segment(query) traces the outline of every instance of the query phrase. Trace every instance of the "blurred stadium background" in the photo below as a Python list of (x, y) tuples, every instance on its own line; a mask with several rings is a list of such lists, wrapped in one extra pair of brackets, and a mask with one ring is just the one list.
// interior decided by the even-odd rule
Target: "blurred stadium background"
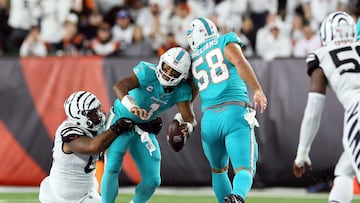
[[(104, 109), (109, 109), (115, 98), (111, 88), (114, 83), (131, 72), (132, 67), (141, 60), (157, 63), (159, 54), (173, 46), (187, 46), (184, 42), (184, 30), (188, 22), (195, 17), (202, 16), (212, 18), (218, 25), (221, 32), (236, 31), (244, 42), (244, 52), (253, 66), (268, 97), (269, 105), (267, 112), (258, 116), (261, 126), (256, 132), (260, 150), (257, 174), (254, 183), (254, 190), (250, 195), (263, 195), (265, 190), (285, 195), (298, 193), (307, 194), (327, 193), (332, 183), (334, 166), (341, 152), (342, 108), (333, 94), (329, 92), (321, 126), (311, 154), (314, 169), (299, 180), (292, 175), (292, 162), (295, 156), (301, 120), (306, 101), (309, 79), (306, 75), (304, 58), (309, 51), (319, 46), (319, 40), (316, 35), (318, 23), (316, 19), (321, 13), (310, 13), (321, 7), (325, 13), (340, 10), (348, 11), (356, 20), (359, 15), (359, 0), (335, 0), (325, 2), (322, 6), (321, 1), (293, 0), (254, 1), (238, 0), (115, 0), (47, 0), (0, 0), (0, 106), (0, 154), (1, 158), (0, 167), (0, 203), (7, 188), (20, 192), (29, 187), (37, 187), (42, 179), (48, 174), (51, 164), (51, 154), (52, 142), (56, 128), (65, 117), (62, 106), (65, 99), (70, 93), (81, 89), (94, 92), (104, 104)], [(210, 184), (210, 174), (208, 164), (201, 149), (199, 127), (192, 136), (189, 143), (178, 153), (173, 152), (167, 145), (163, 129), (158, 137), (162, 150), (162, 169), (163, 187), (179, 187), (201, 194), (201, 192), (192, 188), (208, 188)], [(122, 173), (119, 178), (121, 185), (130, 188), (139, 181), (140, 177), (131, 157), (127, 154)], [(125, 36), (116, 32), (124, 17), (128, 20), (134, 32)], [(162, 115), (164, 126), (172, 119), (177, 110), (173, 109)], [(201, 115), (198, 100), (195, 104), (195, 112), (199, 123)], [(271, 29), (277, 27), (283, 40), (279, 40)], [(286, 53), (276, 53), (277, 50), (287, 50)], [(356, 190), (359, 185), (354, 181)], [(167, 190), (159, 190), (159, 194)], [(298, 48), (303, 43), (303, 49)], [(112, 47), (109, 51), (106, 46)]]

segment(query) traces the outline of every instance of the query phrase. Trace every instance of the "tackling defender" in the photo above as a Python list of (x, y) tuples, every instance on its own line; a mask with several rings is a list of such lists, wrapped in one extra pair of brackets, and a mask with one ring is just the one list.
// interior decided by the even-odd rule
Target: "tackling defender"
[(162, 124), (161, 119), (155, 116), (170, 108), (176, 104), (180, 113), (177, 117), (185, 127), (184, 136), (188, 136), (193, 130), (196, 124), (190, 101), (192, 98), (192, 90), (188, 82), (186, 81), (191, 63), (189, 53), (182, 48), (176, 47), (168, 50), (161, 56), (158, 65), (145, 62), (141, 62), (133, 68), (133, 74), (115, 84), (113, 88), (117, 98), (114, 104), (114, 108), (115, 118), (127, 117), (133, 120), (136, 124), (133, 130), (124, 133), (113, 142), (108, 149), (105, 155), (105, 167), (101, 185), (101, 192), (103, 203), (114, 203), (117, 195), (119, 186), (118, 177), (122, 167), (123, 157), (128, 149), (137, 165), (142, 178), (141, 182), (136, 186), (135, 193), (131, 203), (144, 203), (149, 200), (161, 182), (160, 172), (161, 156), (160, 148), (156, 136), (160, 131)]
[(53, 161), (49, 176), (41, 182), (40, 187), (39, 200), (43, 203), (101, 203), (101, 198), (97, 191), (98, 183), (95, 177), (95, 162), (100, 152), (104, 151), (115, 138), (123, 132), (132, 128), (134, 123), (131, 120), (123, 118), (118, 120), (107, 130), (99, 134), (98, 130), (103, 127), (105, 115), (100, 109), (101, 104), (97, 97), (90, 92), (84, 91), (79, 91), (70, 95), (64, 103), (64, 108), (67, 118), (58, 128), (56, 132), (53, 150)]
[(339, 159), (334, 172), (335, 177), (333, 186), (328, 198), (329, 203), (350, 203), (353, 195), (353, 179), (355, 175), (360, 181), (360, 171), (358, 167), (360, 163), (360, 145), (358, 141), (358, 137), (360, 132), (360, 44), (355, 43), (355, 23), (350, 15), (344, 12), (336, 12), (329, 15), (322, 23), (320, 29), (320, 35), (323, 47), (309, 53), (306, 60), (307, 64), (307, 72), (311, 79), (310, 90), (309, 90), (307, 103), (301, 125), (299, 142), (297, 150), (297, 154), (293, 166), (293, 172), (296, 177), (301, 177), (305, 172), (307, 168), (311, 168), (311, 161), (309, 157), (310, 148), (319, 128), (321, 117), (325, 104), (325, 98), (326, 88), (329, 87), (336, 95), (338, 99), (345, 109), (344, 116), (344, 125), (342, 141), (344, 151)]
[[(256, 169), (256, 164), (258, 153), (258, 148), (254, 133), (254, 127), (258, 125), (257, 121), (255, 117), (256, 109), (260, 104), (261, 109), (261, 113), (265, 110), (267, 103), (267, 99), (255, 75), (251, 66), (243, 54), (241, 49), (242, 43), (237, 35), (233, 32), (220, 36), (214, 23), (208, 19), (204, 18), (199, 18), (192, 21), (188, 29), (187, 34), (188, 41), (190, 46), (193, 51), (191, 55), (192, 61), (192, 72), (193, 80), (200, 95), (202, 102), (202, 108), (203, 114), (201, 122), (201, 133), (203, 149), (211, 167), (212, 177), (212, 186), (217, 198), (218, 202), (231, 203), (244, 203), (247, 194), (251, 188)], [(235, 175), (232, 184), (228, 176), (228, 170), (229, 158), (231, 160)], [(254, 91), (253, 100), (255, 105), (255, 109), (249, 103), (250, 102), (247, 90), (246, 84)]]

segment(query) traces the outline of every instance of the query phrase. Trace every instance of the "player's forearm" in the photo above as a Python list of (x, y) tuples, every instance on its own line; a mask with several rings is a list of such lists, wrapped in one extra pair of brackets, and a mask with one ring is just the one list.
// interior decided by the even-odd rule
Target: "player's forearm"
[(307, 104), (305, 108), (304, 115), (301, 125), (299, 143), (298, 147), (298, 151), (301, 150), (310, 151), (311, 146), (314, 139), (318, 131), (320, 124), (322, 112), (324, 108), (325, 104), (325, 95), (317, 93), (314, 93), (310, 92), (308, 96), (308, 99)]
[(262, 88), (256, 77), (255, 73), (250, 65), (247, 61), (241, 63), (240, 64), (239, 62), (237, 67), (238, 72), (241, 77), (245, 82), (253, 91), (257, 91), (261, 90), (262, 92)]
[(105, 131), (99, 135), (93, 138), (92, 142), (89, 148), (89, 153), (94, 154), (96, 154), (105, 151), (110, 145), (113, 140), (118, 136), (115, 132), (110, 129)]
[(117, 98), (119, 98), (121, 100), (124, 96), (128, 94), (128, 89), (124, 83), (123, 81), (121, 81), (117, 82), (113, 87), (113, 90)]

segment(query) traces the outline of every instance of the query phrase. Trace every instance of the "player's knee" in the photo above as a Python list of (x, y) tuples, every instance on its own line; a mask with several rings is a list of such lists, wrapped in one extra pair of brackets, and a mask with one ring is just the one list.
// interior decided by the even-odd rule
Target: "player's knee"
[(152, 188), (156, 188), (160, 186), (161, 182), (161, 178), (159, 177), (156, 177), (152, 178), (147, 181), (147, 185)]

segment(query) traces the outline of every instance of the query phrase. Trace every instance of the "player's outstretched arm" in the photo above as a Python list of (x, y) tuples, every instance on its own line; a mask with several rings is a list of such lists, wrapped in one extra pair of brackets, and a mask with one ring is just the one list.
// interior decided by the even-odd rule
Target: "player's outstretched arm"
[(245, 82), (252, 89), (254, 94), (253, 99), (255, 109), (257, 109), (260, 104), (260, 112), (263, 113), (267, 106), (267, 99), (258, 80), (253, 69), (243, 54), (240, 45), (235, 43), (231, 43), (226, 46), (225, 51), (225, 56), (237, 69), (238, 73)]
[(311, 169), (312, 165), (309, 155), (312, 143), (318, 131), (320, 125), (321, 117), (325, 104), (325, 95), (326, 87), (327, 83), (324, 75), (321, 69), (317, 67), (311, 74), (311, 82), (310, 89), (307, 102), (304, 113), (303, 119), (301, 124), (299, 142), (296, 157), (293, 164), (293, 172), (296, 177), (301, 177), (306, 171)]
[(96, 136), (92, 138), (85, 135), (81, 136), (76, 135), (72, 136), (72, 140), (67, 141), (69, 142), (64, 142), (63, 150), (67, 153), (77, 153), (88, 154), (92, 155), (93, 154), (97, 154), (104, 151), (118, 135), (133, 128), (133, 121), (129, 119), (125, 118), (121, 118), (111, 125), (109, 129)]

